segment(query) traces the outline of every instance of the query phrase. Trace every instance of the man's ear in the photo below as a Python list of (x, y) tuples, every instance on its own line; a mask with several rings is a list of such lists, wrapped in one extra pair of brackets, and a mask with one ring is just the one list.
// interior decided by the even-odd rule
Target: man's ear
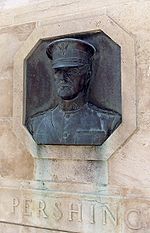
[(80, 80), (80, 86), (86, 85), (85, 84), (85, 80), (83, 76)]
[(87, 73), (87, 76), (84, 82), (84, 86), (85, 94), (87, 91), (89, 86), (90, 80), (90, 75), (91, 74)]

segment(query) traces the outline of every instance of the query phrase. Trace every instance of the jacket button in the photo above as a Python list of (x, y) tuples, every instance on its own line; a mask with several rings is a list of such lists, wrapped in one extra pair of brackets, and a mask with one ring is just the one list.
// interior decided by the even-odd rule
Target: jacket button
[(68, 119), (70, 116), (69, 114), (66, 114), (65, 117), (66, 118)]
[(66, 131), (64, 131), (63, 136), (64, 139), (67, 139), (69, 135)]

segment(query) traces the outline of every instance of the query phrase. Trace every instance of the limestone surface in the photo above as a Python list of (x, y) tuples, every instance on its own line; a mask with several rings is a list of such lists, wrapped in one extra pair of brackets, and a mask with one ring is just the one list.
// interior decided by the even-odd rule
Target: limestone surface
[[(93, 0), (89, 1), (83, 0), (20, 0), (16, 1), (8, 0), (0, 0), (0, 46), (1, 50), (0, 57), (1, 62), (0, 67), (0, 201), (0, 232), (5, 233), (59, 233), (97, 233), (101, 232), (124, 233), (150, 233), (150, 190), (150, 160), (149, 156), (150, 146), (150, 17), (150, 0)], [(37, 147), (23, 125), (24, 113), (25, 109), (23, 105), (24, 92), (23, 59), (29, 54), (40, 38), (42, 39), (81, 31), (105, 30), (105, 33), (120, 44), (122, 53), (122, 103), (123, 121), (121, 126), (104, 147), (70, 147), (48, 146)]]

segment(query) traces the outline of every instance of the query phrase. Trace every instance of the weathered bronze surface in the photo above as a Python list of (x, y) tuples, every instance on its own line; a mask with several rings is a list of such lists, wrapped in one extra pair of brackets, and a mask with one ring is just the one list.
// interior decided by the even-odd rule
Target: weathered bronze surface
[(100, 108), (91, 103), (88, 102), (88, 92), (90, 84), (90, 80), (92, 75), (92, 66), (93, 56), (97, 53), (96, 49), (92, 44), (80, 39), (68, 38), (53, 41), (48, 46), (46, 52), (52, 63), (52, 68), (54, 72), (54, 77), (55, 89), (59, 100), (57, 106), (54, 107), (36, 114), (28, 118), (26, 122), (27, 127), (37, 144), (47, 145), (45, 144), (82, 145), (101, 145), (108, 138), (121, 122), (121, 115), (117, 112)]

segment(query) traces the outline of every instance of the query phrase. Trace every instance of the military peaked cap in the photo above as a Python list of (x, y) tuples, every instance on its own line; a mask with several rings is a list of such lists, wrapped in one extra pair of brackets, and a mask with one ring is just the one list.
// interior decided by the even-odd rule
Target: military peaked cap
[(54, 41), (49, 44), (46, 50), (47, 55), (52, 61), (52, 68), (75, 67), (84, 65), (89, 63), (96, 50), (94, 46), (91, 44), (85, 41), (79, 39), (69, 38), (64, 38), (66, 39), (62, 39), (56, 40)]

